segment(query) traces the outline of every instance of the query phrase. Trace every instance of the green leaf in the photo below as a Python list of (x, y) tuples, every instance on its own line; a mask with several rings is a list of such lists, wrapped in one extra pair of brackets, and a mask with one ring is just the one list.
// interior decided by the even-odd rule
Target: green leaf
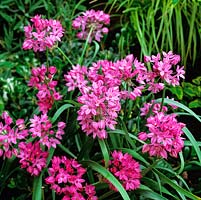
[(155, 169), (152, 170), (157, 173), (163, 182), (167, 183), (169, 185), (179, 193), (180, 193), (188, 197), (193, 200), (201, 200), (201, 198), (199, 198), (199, 197), (184, 189), (177, 184), (162, 173)]
[(0, 67), (3, 68), (11, 68), (15, 67), (15, 63), (8, 61), (0, 61)]
[(184, 164), (185, 166), (184, 161), (183, 153), (181, 152), (179, 152), (180, 161), (181, 165), (180, 163), (180, 170), (179, 168), (178, 174), (181, 174), (182, 173), (184, 169)]
[(33, 193), (32, 200), (41, 200), (42, 198), (42, 172), (38, 177), (34, 177), (33, 186)]
[(103, 156), (105, 164), (106, 169), (107, 168), (109, 163), (110, 158), (108, 150), (104, 140), (99, 139), (98, 141), (101, 148), (101, 149)]
[(4, 103), (2, 99), (0, 97), (0, 114), (3, 112), (4, 108)]
[(199, 86), (200, 84), (201, 86), (201, 76), (199, 76), (192, 80), (193, 83)]
[(61, 106), (56, 112), (52, 118), (51, 122), (52, 120), (52, 123), (54, 123), (64, 110), (68, 109), (69, 108), (74, 106), (70, 104), (65, 104)]
[(186, 82), (185, 82), (182, 84), (184, 93), (189, 96), (192, 97), (196, 96), (196, 94), (197, 86), (194, 85), (190, 83)]
[(13, 18), (7, 14), (2, 12), (0, 12), (0, 14), (7, 22), (11, 23), (13, 20)]
[(123, 200), (130, 200), (130, 199), (127, 192), (126, 191), (119, 181), (113, 176), (114, 175), (102, 166), (96, 162), (89, 160), (87, 161), (82, 161), (81, 164), (85, 165), (83, 166), (88, 166), (92, 168), (93, 170), (98, 172), (99, 173), (103, 176), (115, 186), (120, 194), (121, 194)]
[(71, 157), (76, 158), (76, 156), (67, 148), (61, 144), (56, 145), (66, 153), (70, 155)]
[(192, 145), (194, 148), (200, 162), (201, 164), (201, 152), (197, 142), (191, 133), (188, 129), (189, 128), (185, 127), (181, 130), (183, 130), (185, 134), (188, 138), (192, 144)]
[(145, 199), (160, 200), (168, 200), (168, 199), (155, 192), (148, 187), (144, 185), (141, 184), (140, 189), (137, 190), (137, 193), (140, 193), (140, 196), (143, 198), (141, 199)]
[(144, 157), (139, 154), (135, 151), (131, 149), (123, 148), (119, 148), (123, 151), (121, 152), (125, 152), (133, 156), (133, 158), (137, 159), (137, 160), (141, 161), (148, 166), (150, 166), (150, 163), (145, 160)]
[[(178, 102), (170, 99), (164, 98), (164, 103), (166, 103), (170, 105), (171, 105), (171, 104), (176, 106), (186, 111), (192, 115), (194, 117), (200, 122), (201, 122), (201, 120), (199, 116), (194, 112), (186, 106), (181, 103)], [(162, 102), (162, 98), (158, 99), (157, 98), (156, 102)]]
[(189, 104), (189, 108), (197, 108), (201, 107), (201, 99), (195, 99), (195, 100), (190, 102)]
[(167, 89), (169, 90), (175, 95), (176, 95), (179, 100), (182, 100), (183, 98), (183, 90), (181, 86), (175, 86), (177, 87), (172, 87)]
[[(146, 185), (148, 185), (152, 190), (159, 191), (158, 184), (159, 183), (155, 181), (150, 178), (144, 177), (143, 176), (142, 181), (146, 183)], [(169, 195), (175, 198), (175, 199), (177, 198), (164, 187), (162, 185), (161, 190), (161, 192)], [(140, 188), (143, 188), (143, 185), (141, 185)]]

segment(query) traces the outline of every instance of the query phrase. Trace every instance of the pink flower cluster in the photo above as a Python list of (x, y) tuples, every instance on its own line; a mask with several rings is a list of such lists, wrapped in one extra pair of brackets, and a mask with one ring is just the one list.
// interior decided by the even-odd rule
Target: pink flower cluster
[[(142, 92), (147, 90), (156, 93), (161, 91), (166, 83), (174, 85), (179, 83), (179, 78), (184, 78), (183, 73), (184, 75), (183, 67), (181, 68), (177, 67), (176, 72), (174, 72), (172, 64), (177, 64), (179, 57), (171, 52), (165, 53), (163, 52), (164, 59), (160, 62), (160, 54), (150, 57), (146, 57), (146, 62), (154, 60), (153, 70), (148, 70), (144, 63), (140, 62), (131, 55), (126, 56), (124, 59), (113, 62), (106, 60), (102, 60), (92, 64), (92, 66), (88, 69), (84, 66), (77, 65), (64, 76), (67, 83), (68, 91), (74, 90), (76, 88), (80, 89), (81, 95), (78, 99), (78, 102), (83, 104), (78, 112), (78, 119), (83, 131), (88, 135), (93, 134), (93, 138), (97, 137), (103, 139), (107, 138), (106, 128), (114, 129), (117, 123), (116, 120), (121, 107), (120, 101), (127, 98), (134, 100), (142, 95)], [(163, 72), (166, 76), (162, 76)], [(162, 81), (158, 83), (159, 79)]]
[(163, 105), (161, 109), (161, 103), (157, 103), (153, 100), (152, 99), (151, 103), (145, 103), (144, 102), (143, 107), (140, 108), (141, 114), (139, 115), (143, 116), (147, 116), (152, 114), (156, 114), (160, 112), (160, 111), (162, 112), (166, 112), (168, 111), (168, 107)]
[(34, 119), (30, 119), (31, 125), (30, 123), (30, 127), (29, 131), (31, 132), (32, 139), (33, 138), (37, 137), (41, 139), (39, 139), (40, 144), (41, 144), (48, 147), (48, 149), (51, 147), (56, 148), (56, 145), (61, 143), (58, 141), (62, 139), (62, 135), (64, 134), (65, 123), (63, 122), (58, 122), (58, 129), (55, 135), (55, 131), (52, 128), (52, 124), (48, 118), (47, 114), (42, 114), (41, 117), (34, 115)]
[(51, 185), (51, 189), (55, 190), (57, 194), (62, 194), (65, 196), (61, 199), (64, 200), (78, 199), (81, 200), (97, 200), (95, 189), (94, 185), (89, 185), (85, 183), (83, 176), (86, 172), (86, 171), (77, 161), (73, 159), (69, 159), (64, 156), (60, 157), (54, 156), (51, 161), (52, 163), (52, 167), (48, 169), (50, 176), (45, 179), (46, 183)]
[(62, 99), (62, 96), (61, 96), (58, 91), (57, 93), (55, 88), (57, 84), (57, 81), (54, 81), (53, 78), (57, 70), (55, 66), (45, 67), (43, 64), (41, 67), (33, 68), (31, 73), (32, 75), (29, 82), (29, 86), (37, 88), (39, 90), (36, 96), (37, 96), (38, 100), (37, 104), (38, 104), (40, 111), (44, 112), (43, 113), (43, 114), (48, 112), (52, 107), (54, 103), (55, 99), (57, 101)]
[[(122, 184), (124, 188), (128, 191), (134, 190), (140, 187), (140, 184), (141, 172), (139, 163), (132, 158), (132, 156), (127, 153), (124, 154), (120, 151), (116, 151), (112, 152), (112, 159), (109, 164), (109, 170)], [(103, 180), (110, 184), (109, 185), (112, 190), (117, 191), (117, 189), (106, 179)]]
[(55, 43), (56, 42), (61, 40), (59, 39), (63, 36), (64, 30), (60, 22), (56, 20), (50, 19), (51, 20), (41, 18), (41, 15), (37, 15), (32, 18), (31, 17), (31, 22), (33, 22), (33, 25), (29, 25), (24, 27), (25, 35), (26, 38), (23, 44), (23, 50), (32, 49), (36, 52), (39, 51), (45, 51), (47, 47), (48, 48), (52, 48)]
[[(93, 134), (93, 138), (97, 137), (101, 139), (107, 138), (107, 133), (105, 129), (107, 128), (114, 129), (114, 125), (117, 123), (116, 119), (121, 108), (120, 102), (120, 98), (119, 87), (113, 83), (106, 80), (105, 74), (98, 74), (98, 70), (110, 63), (106, 61), (102, 61), (104, 62), (99, 62), (95, 64), (87, 71), (85, 67), (80, 67), (79, 65), (73, 68), (65, 77), (69, 91), (75, 89), (77, 86), (80, 90), (82, 95), (78, 98), (78, 102), (82, 104), (81, 108), (78, 112), (78, 119), (83, 131), (88, 135)], [(85, 80), (85, 76), (87, 76), (88, 80)]]
[[(149, 56), (145, 56), (144, 60), (146, 64), (147, 63), (151, 63), (152, 65), (152, 71), (147, 71), (147, 69), (141, 65), (142, 66), (138, 69), (143, 71), (144, 73), (143, 75), (138, 77), (142, 82), (144, 81), (149, 84), (149, 86), (148, 90), (153, 91), (151, 92), (156, 93), (159, 91), (163, 90), (164, 86), (164, 83), (166, 83), (173, 86), (179, 85), (180, 78), (184, 78), (185, 70), (184, 72), (184, 67), (180, 67), (178, 64), (180, 60), (180, 56), (172, 53), (172, 51), (167, 52), (169, 53), (164, 52), (162, 53), (163, 57), (162, 59), (160, 53), (159, 53), (155, 56), (156, 55)], [(177, 65), (176, 69), (172, 66), (176, 66)]]
[[(41, 115), (41, 117), (34, 115), (33, 119), (29, 119), (31, 123), (29, 128), (27, 129), (23, 119), (16, 120), (16, 126), (11, 127), (13, 122), (12, 118), (8, 114), (7, 112), (3, 112), (0, 118), (0, 157), (2, 156), (5, 158), (11, 158), (13, 155), (21, 159), (20, 160), (21, 168), (25, 168), (31, 175), (38, 176), (41, 171), (46, 165), (46, 161), (48, 154), (44, 149), (42, 151), (42, 146), (47, 146), (48, 148), (52, 147), (56, 148), (56, 145), (59, 144), (63, 134), (64, 134), (65, 122), (58, 122), (56, 133), (53, 129), (52, 124), (49, 120), (46, 114)], [(23, 141), (28, 140), (30, 136), (33, 138), (39, 137), (33, 142), (28, 143)]]
[(21, 164), (21, 168), (26, 168), (27, 172), (34, 176), (38, 176), (43, 168), (46, 167), (46, 161), (48, 156), (48, 152), (43, 151), (41, 147), (39, 142), (30, 142), (28, 143), (24, 142), (20, 142), (18, 146), (19, 148), (19, 153), (17, 157), (21, 159), (20, 160), (19, 163)]
[(90, 30), (92, 31), (89, 39), (89, 43), (91, 43), (92, 39), (95, 38), (99, 43), (104, 34), (107, 34), (108, 32), (108, 28), (103, 25), (108, 25), (110, 22), (110, 16), (102, 11), (96, 11), (92, 9), (85, 12), (84, 12), (82, 16), (78, 16), (75, 20), (74, 18), (72, 25), (74, 29), (79, 30), (81, 29), (81, 32), (78, 33), (77, 36), (79, 39), (83, 39), (86, 40), (90, 32)]
[(163, 112), (158, 111), (153, 115), (152, 115), (147, 118), (147, 122), (146, 126), (148, 127), (150, 133), (140, 132), (138, 137), (142, 140), (147, 142), (149, 144), (144, 144), (143, 147), (142, 152), (148, 152), (150, 156), (154, 156), (161, 157), (167, 159), (169, 153), (170, 156), (177, 157), (178, 154), (182, 149), (184, 145), (183, 139), (185, 139), (180, 136), (183, 134), (182, 129), (185, 125), (184, 123), (178, 122), (176, 118), (176, 114), (166, 114)]
[(25, 138), (28, 134), (28, 130), (25, 130), (23, 125), (24, 123), (25, 122), (21, 119), (17, 120), (17, 122), (16, 123), (18, 128), (15, 129), (11, 127), (13, 122), (12, 118), (9, 116), (7, 112), (3, 112), (1, 116), (0, 117), (0, 157), (3, 156), (3, 158), (11, 158), (14, 154), (15, 156), (18, 154), (17, 143), (21, 140)]
[[(102, 60), (92, 64), (92, 66), (88, 69), (84, 66), (77, 65), (64, 76), (69, 91), (79, 88), (82, 95), (78, 98), (78, 102), (83, 104), (78, 112), (78, 118), (83, 131), (88, 135), (93, 134), (93, 138), (97, 137), (101, 139), (107, 138), (106, 128), (114, 129), (117, 123), (116, 120), (121, 107), (120, 100), (130, 98), (128, 99), (134, 100), (142, 95), (142, 91), (146, 90), (156, 93), (162, 90), (166, 82), (169, 84), (175, 85), (176, 81), (178, 82), (180, 77), (183, 78), (184, 73), (183, 68), (176, 67), (177, 74), (173, 75), (173, 70), (172, 65), (177, 63), (179, 61), (179, 57), (171, 52), (166, 53), (162, 52), (164, 57), (162, 61), (159, 61), (160, 55), (150, 57), (146, 57), (146, 62), (154, 60), (153, 70), (148, 70), (144, 63), (140, 62), (131, 55), (126, 56), (124, 59), (113, 62), (106, 60)], [(158, 65), (163, 66), (161, 69)], [(166, 76), (162, 76), (163, 72)], [(163, 81), (158, 83), (158, 80)], [(165, 66), (168, 66), (167, 70)]]

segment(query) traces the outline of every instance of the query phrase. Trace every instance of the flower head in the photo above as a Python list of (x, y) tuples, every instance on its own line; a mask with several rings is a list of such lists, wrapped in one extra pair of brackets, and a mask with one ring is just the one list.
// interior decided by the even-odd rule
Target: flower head
[(43, 168), (46, 166), (46, 160), (48, 156), (48, 152), (42, 150), (39, 142), (29, 143), (24, 142), (20, 142), (19, 145), (19, 153), (17, 157), (21, 159), (20, 160), (19, 163), (21, 164), (21, 168), (26, 168), (27, 172), (34, 176), (38, 176)]
[(86, 40), (89, 33), (92, 31), (89, 39), (89, 43), (90, 42), (95, 38), (99, 43), (104, 34), (107, 34), (108, 32), (108, 28), (103, 25), (108, 25), (110, 22), (110, 16), (102, 11), (96, 11), (92, 9), (93, 10), (89, 10), (83, 13), (82, 16), (79, 16), (75, 19), (74, 19), (72, 24), (73, 28), (77, 30), (81, 30), (77, 35), (78, 38)]
[(152, 114), (151, 116), (147, 118), (147, 122), (146, 126), (148, 127), (149, 131), (147, 134), (144, 132), (139, 133), (139, 139), (149, 142), (143, 146), (142, 152), (148, 152), (150, 156), (154, 156), (166, 158), (167, 159), (169, 153), (170, 156), (177, 157), (178, 154), (182, 149), (184, 145), (183, 138), (181, 137), (182, 133), (182, 129), (185, 125), (181, 122), (177, 122), (176, 115), (174, 114), (165, 114), (162, 112), (158, 112), (153, 116)]
[(41, 15), (37, 15), (32, 18), (31, 19), (32, 25), (29, 25), (24, 27), (25, 35), (26, 38), (23, 44), (23, 50), (32, 49), (36, 52), (39, 51), (45, 51), (47, 47), (48, 48), (52, 48), (56, 41), (60, 41), (62, 39), (59, 39), (63, 36), (64, 30), (60, 22), (56, 20), (50, 19), (51, 20), (41, 18)]
[[(134, 190), (140, 187), (140, 184), (141, 172), (139, 163), (132, 158), (132, 156), (127, 153), (124, 154), (120, 151), (116, 151), (112, 152), (112, 159), (109, 163), (109, 170), (122, 184), (125, 189), (129, 191)], [(109, 183), (110, 188), (115, 191), (117, 190), (112, 184), (105, 179), (106, 182)]]
[(56, 148), (56, 144), (60, 144), (60, 140), (62, 139), (62, 135), (64, 134), (65, 123), (63, 122), (59, 122), (58, 124), (58, 128), (56, 132), (52, 129), (52, 124), (48, 118), (47, 114), (44, 114), (40, 116), (33, 115), (35, 116), (31, 119), (30, 120), (31, 123), (29, 131), (31, 132), (31, 136), (34, 138), (36, 137), (40, 138), (39, 140), (40, 144), (41, 144), (48, 147), (48, 149), (51, 147)]
[(38, 89), (38, 91), (37, 95), (38, 101), (37, 103), (39, 107), (39, 110), (43, 112), (43, 114), (47, 113), (52, 107), (55, 101), (61, 100), (63, 98), (62, 97), (59, 92), (57, 92), (55, 88), (57, 84), (57, 81), (53, 80), (53, 78), (57, 70), (55, 66), (45, 67), (43, 64), (41, 67), (37, 67), (32, 69), (31, 73), (32, 75), (30, 78), (28, 85), (30, 86)]
[(18, 152), (17, 147), (18, 142), (23, 139), (28, 135), (28, 130), (26, 130), (24, 125), (24, 121), (23, 119), (19, 119), (16, 121), (16, 125), (19, 127), (15, 129), (12, 126), (13, 121), (12, 119), (7, 112), (3, 112), (1, 116), (0, 117), (0, 157), (3, 156), (3, 158), (10, 158), (14, 155), (16, 156)]
[(85, 180), (83, 179), (83, 175), (84, 175), (86, 171), (77, 161), (73, 159), (69, 159), (64, 156), (60, 157), (54, 156), (52, 159), (52, 167), (48, 169), (50, 176), (45, 179), (46, 183), (51, 185), (51, 189), (55, 190), (57, 194), (64, 194), (63, 200), (77, 199), (78, 198), (84, 200), (86, 195), (88, 197), (85, 199), (92, 199), (97, 200), (97, 198), (95, 195), (95, 187), (91, 185), (85, 184)]

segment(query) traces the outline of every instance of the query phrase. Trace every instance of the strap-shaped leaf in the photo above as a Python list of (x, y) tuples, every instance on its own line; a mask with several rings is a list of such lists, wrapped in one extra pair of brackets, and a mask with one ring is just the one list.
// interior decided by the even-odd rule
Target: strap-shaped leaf
[(96, 162), (89, 160), (87, 161), (82, 161), (81, 164), (85, 165), (83, 166), (88, 166), (92, 168), (93, 170), (98, 172), (99, 173), (103, 176), (115, 186), (121, 195), (123, 200), (130, 200), (130, 199), (127, 192), (126, 191), (119, 181), (105, 168)]

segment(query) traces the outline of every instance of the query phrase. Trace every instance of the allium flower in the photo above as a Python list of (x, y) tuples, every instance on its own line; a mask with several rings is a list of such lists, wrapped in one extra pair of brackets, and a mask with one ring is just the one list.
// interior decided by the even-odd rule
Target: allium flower
[(37, 15), (30, 19), (33, 23), (34, 24), (30, 25), (24, 27), (25, 35), (26, 38), (23, 44), (23, 50), (32, 49), (36, 52), (39, 51), (45, 51), (47, 47), (48, 48), (51, 48), (56, 42), (61, 40), (60, 38), (63, 36), (64, 30), (62, 27), (61, 23), (59, 21), (51, 19), (50, 20), (41, 18), (41, 15)]
[(149, 131), (147, 134), (144, 132), (139, 133), (139, 139), (140, 139), (149, 143), (144, 145), (142, 151), (143, 153), (148, 152), (150, 156), (154, 156), (166, 158), (167, 159), (169, 153), (170, 156), (177, 157), (178, 154), (182, 149), (184, 145), (183, 139), (185, 139), (181, 137), (182, 133), (183, 135), (182, 128), (186, 125), (182, 123), (177, 121), (176, 116), (175, 114), (166, 114), (166, 116), (163, 112), (159, 112), (152, 116), (148, 117), (146, 126), (148, 127)]
[(60, 144), (60, 140), (62, 139), (62, 135), (64, 134), (65, 123), (63, 122), (59, 122), (58, 125), (58, 129), (55, 134), (55, 132), (52, 128), (52, 124), (48, 118), (47, 114), (44, 114), (40, 116), (41, 117), (34, 115), (34, 116), (30, 121), (31, 123), (29, 131), (31, 132), (33, 138), (38, 137), (40, 138), (39, 142), (43, 145), (47, 146), (49, 150), (50, 147), (56, 148), (56, 144)]
[[(92, 134), (93, 138), (97, 137), (101, 139), (107, 138), (107, 128), (114, 129), (117, 122), (118, 113), (121, 109), (120, 101), (123, 99), (129, 99), (134, 100), (142, 95), (144, 91), (149, 91), (156, 93), (164, 89), (166, 84), (176, 85), (179, 84), (179, 79), (184, 77), (184, 70), (178, 66), (175, 70), (173, 65), (175, 65), (179, 61), (179, 57), (171, 52), (167, 53), (163, 52), (163, 60), (161, 60), (160, 54), (145, 57), (145, 62), (151, 62), (151, 68), (148, 70), (144, 63), (139, 62), (136, 58), (134, 59), (133, 55), (128, 55), (123, 59), (113, 62), (106, 60), (101, 60), (96, 63), (92, 63), (92, 66), (87, 71), (86, 67), (77, 65), (64, 76), (67, 83), (68, 91), (74, 90), (76, 88), (80, 89), (81, 94), (78, 98), (78, 102), (82, 105), (78, 113), (78, 120), (83, 131), (88, 135)], [(146, 115), (149, 111), (150, 108), (148, 104), (146, 108), (142, 108), (142, 115)], [(154, 107), (153, 112), (157, 112), (161, 109), (159, 104), (155, 104)], [(167, 109), (163, 106), (161, 111)]]
[[(75, 65), (77, 66), (73, 66), (72, 70), (69, 71), (67, 75), (64, 75), (64, 78), (67, 83), (66, 84), (67, 88), (68, 86), (68, 91), (76, 90), (74, 89), (76, 88), (80, 88), (78, 89), (82, 90), (87, 87), (86, 86), (88, 82), (89, 81), (85, 80), (85, 76), (87, 75), (87, 68), (84, 66), (81, 67), (80, 65)], [(84, 92), (83, 90), (82, 92)]]
[[(124, 154), (120, 151), (116, 151), (112, 152), (112, 159), (109, 163), (109, 167), (108, 168), (111, 173), (120, 181), (125, 189), (129, 191), (134, 190), (140, 187), (140, 184), (141, 172), (139, 163), (132, 158), (132, 156), (127, 153)], [(109, 185), (112, 190), (117, 191), (117, 189), (106, 179), (103, 180), (110, 184)]]
[[(8, 114), (7, 112), (3, 112), (1, 116), (0, 117), (0, 157), (3, 156), (3, 158), (10, 158), (14, 155), (16, 156), (18, 152), (16, 147), (18, 142), (23, 139), (28, 135), (28, 130), (25, 130), (25, 128), (23, 126), (20, 130), (19, 124), (19, 120), (16, 122), (19, 128), (14, 129), (12, 126), (13, 121), (12, 120), (12, 119)], [(22, 119), (20, 119), (21, 121), (22, 123)]]
[(87, 185), (84, 180), (82, 176), (86, 173), (86, 171), (77, 161), (73, 159), (69, 159), (64, 156), (60, 157), (54, 156), (52, 159), (52, 167), (48, 169), (50, 176), (45, 179), (46, 183), (51, 185), (51, 189), (55, 190), (57, 194), (64, 194), (63, 200), (67, 200), (76, 199), (78, 198), (82, 200), (86, 200), (90, 199), (97, 200), (97, 198), (95, 195), (95, 187), (91, 185)]
[(107, 88), (102, 81), (98, 81), (96, 84), (95, 81), (90, 89), (89, 94), (84, 94), (78, 98), (78, 102), (82, 104), (83, 104), (78, 112), (78, 118), (77, 118), (80, 122), (81, 127), (82, 125), (82, 130), (88, 135), (93, 134), (93, 138), (97, 137), (101, 139), (103, 139), (107, 138), (106, 126), (107, 128), (113, 129), (117, 122), (116, 123), (117, 114), (120, 110), (121, 106), (120, 107), (120, 102), (119, 95), (120, 95), (118, 87), (113, 87)]
[(163, 105), (161, 110), (161, 103), (157, 103), (153, 100), (152, 99), (151, 103), (145, 103), (144, 102), (143, 107), (140, 108), (141, 114), (139, 115), (143, 116), (147, 116), (149, 113), (149, 115), (152, 114), (156, 114), (160, 112), (160, 111), (165, 112), (169, 111), (168, 110), (168, 108), (167, 107)]
[(48, 67), (48, 68), (43, 65), (41, 67), (33, 68), (32, 71), (32, 76), (30, 77), (29, 86), (37, 88), (39, 90), (36, 96), (37, 96), (38, 100), (37, 104), (38, 104), (40, 111), (44, 112), (43, 113), (43, 114), (48, 112), (52, 107), (54, 103), (54, 101), (57, 101), (62, 99), (62, 97), (59, 92), (57, 92), (55, 88), (57, 84), (57, 81), (54, 81), (53, 78), (57, 70), (56, 71), (56, 67), (52, 66)]
[[(144, 59), (145, 63), (149, 62), (153, 65), (152, 67), (152, 71), (147, 73), (145, 76), (149, 76), (153, 78), (146, 82), (148, 83), (149, 82), (153, 83), (155, 82), (154, 79), (156, 79), (160, 78), (161, 80), (169, 85), (170, 85), (174, 86), (179, 85), (180, 78), (184, 79), (184, 73), (185, 75), (184, 67), (180, 67), (178, 64), (180, 60), (180, 56), (172, 53), (172, 51), (167, 52), (169, 53), (163, 52), (162, 51), (163, 58), (160, 57), (162, 56), (158, 53), (156, 56), (152, 55), (151, 57), (146, 55)], [(162, 88), (158, 88), (157, 90), (161, 90), (163, 89), (162, 85), (158, 85)], [(174, 66), (176, 66), (176, 70), (175, 68)], [(151, 87), (150, 90), (152, 91)]]
[(73, 68), (68, 74), (64, 76), (68, 87), (68, 91), (73, 90), (78, 87), (82, 95), (78, 97), (78, 102), (82, 105), (78, 113), (78, 120), (81, 126), (83, 131), (88, 135), (93, 134), (93, 138), (97, 137), (101, 139), (107, 138), (107, 134), (106, 129), (108, 128), (114, 130), (119, 112), (121, 108), (120, 100), (124, 95), (124, 98), (129, 98), (133, 100), (137, 97), (141, 95), (144, 86), (134, 87), (132, 91), (126, 93), (126, 96), (124, 91), (120, 91), (120, 87), (122, 82), (128, 82), (136, 75), (132, 68), (133, 57), (134, 56), (130, 55), (123, 59), (114, 63), (106, 60), (102, 60), (92, 64), (92, 66), (87, 70), (84, 66), (82, 67), (78, 65)]
[(43, 151), (40, 146), (40, 143), (38, 142), (32, 143), (20, 142), (19, 145), (19, 153), (17, 157), (21, 159), (20, 160), (19, 163), (21, 164), (21, 168), (26, 168), (27, 172), (34, 176), (38, 176), (42, 170), (46, 165), (46, 160), (48, 156), (48, 152)]
[(72, 24), (73, 28), (77, 30), (81, 30), (82, 31), (77, 34), (77, 38), (86, 40), (89, 33), (90, 33), (90, 29), (92, 31), (89, 39), (89, 43), (91, 43), (92, 39), (94, 39), (95, 38), (99, 43), (100, 41), (103, 36), (103, 34), (107, 34), (108, 32), (108, 28), (103, 25), (108, 25), (110, 22), (110, 16), (102, 11), (88, 10), (81, 15), (83, 16), (79, 16), (75, 19), (74, 19)]

